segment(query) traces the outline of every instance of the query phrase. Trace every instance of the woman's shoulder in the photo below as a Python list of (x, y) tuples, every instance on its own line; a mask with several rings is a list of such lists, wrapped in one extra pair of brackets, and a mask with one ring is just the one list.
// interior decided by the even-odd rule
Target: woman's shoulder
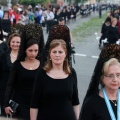
[(93, 104), (99, 104), (102, 100), (104, 98), (102, 98), (96, 93), (94, 94), (87, 98), (86, 97), (86, 101), (85, 99), (86, 103), (91, 104), (95, 103)]

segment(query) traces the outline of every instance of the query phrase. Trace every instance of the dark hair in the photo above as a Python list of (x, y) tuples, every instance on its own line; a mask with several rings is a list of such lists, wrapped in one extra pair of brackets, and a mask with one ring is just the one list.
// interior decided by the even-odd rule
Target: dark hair
[(60, 21), (60, 22), (64, 20), (64, 18), (62, 17), (57, 20)]
[[(17, 61), (24, 61), (26, 57), (26, 51), (25, 53), (26, 49), (35, 44), (37, 44), (39, 48), (39, 44), (36, 39), (32, 38), (28, 38), (30, 39), (24, 41), (23, 39), (21, 42), (21, 43), (18, 55)], [(39, 52), (36, 58), (38, 59), (39, 57)]]
[(3, 19), (5, 15), (7, 12), (8, 16), (9, 19), (9, 11), (5, 10), (7, 11), (4, 11)]
[(112, 23), (111, 22), (111, 18), (109, 17), (107, 17), (105, 21), (105, 23), (108, 22)]
[(31, 38), (26, 42), (25, 46), (25, 50), (31, 46), (35, 44), (39, 45), (38, 44), (38, 43), (36, 39)]

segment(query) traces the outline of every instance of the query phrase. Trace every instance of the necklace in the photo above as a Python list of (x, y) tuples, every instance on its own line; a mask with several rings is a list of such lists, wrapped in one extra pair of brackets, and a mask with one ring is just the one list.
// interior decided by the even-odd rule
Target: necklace
[(56, 72), (55, 74), (53, 70), (52, 73), (54, 77), (59, 79), (60, 78), (64, 78), (65, 73), (64, 73), (57, 75)]
[(116, 107), (117, 105), (117, 101), (115, 100), (113, 101), (112, 99), (111, 101)]
[(31, 67), (28, 69), (33, 70), (33, 68)]
[(15, 58), (17, 58), (17, 56), (15, 56), (11, 51), (11, 55)]

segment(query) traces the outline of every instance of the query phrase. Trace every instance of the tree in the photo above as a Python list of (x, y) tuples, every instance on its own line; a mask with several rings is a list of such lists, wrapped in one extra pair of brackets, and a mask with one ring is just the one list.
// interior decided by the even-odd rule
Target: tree
[(45, 4), (43, 3), (50, 1), (48, 0), (19, 0), (20, 5), (21, 4), (25, 4), (28, 5), (31, 4), (35, 4), (33, 5), (40, 3), (41, 4)]

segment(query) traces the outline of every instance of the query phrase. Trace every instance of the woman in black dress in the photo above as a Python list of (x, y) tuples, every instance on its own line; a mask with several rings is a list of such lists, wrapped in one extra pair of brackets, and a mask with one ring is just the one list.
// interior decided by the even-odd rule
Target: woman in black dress
[(108, 34), (108, 40), (107, 40), (109, 44), (113, 44), (117, 42), (115, 41), (118, 41), (119, 37), (118, 33), (117, 20), (118, 22), (117, 18), (113, 18), (111, 26), (109, 27)]
[[(41, 55), (42, 51), (40, 51), (44, 46), (40, 43), (44, 43), (43, 38), (42, 29), (39, 25), (33, 24), (29, 24), (25, 26), (25, 32), (22, 33), (22, 39), (20, 49), (17, 60), (14, 64), (12, 70), (11, 70), (7, 86), (5, 96), (5, 100), (4, 104), (5, 106), (5, 110), (6, 114), (11, 115), (15, 112), (15, 117), (18, 118), (25, 120), (30, 120), (30, 106), (33, 89), (33, 85), (35, 78), (37, 72), (40, 67), (41, 63)], [(16, 111), (13, 111), (13, 110), (10, 105), (9, 102), (11, 99), (16, 103), (18, 104)]]
[(102, 26), (101, 31), (101, 37), (99, 41), (99, 47), (101, 47), (102, 40), (103, 40), (108, 37), (108, 33), (110, 26), (111, 22), (111, 18), (109, 17), (108, 16)]
[(51, 41), (50, 46), (49, 53), (47, 61), (44, 67), (40, 69), (36, 77), (36, 80), (34, 85), (34, 89), (31, 106), (30, 112), (31, 120), (49, 120), (47, 119), (54, 120), (77, 120), (79, 116), (79, 102), (77, 84), (77, 78), (75, 70), (69, 67), (68, 63), (67, 52), (66, 43), (62, 40), (60, 39), (56, 40), (58, 39)]
[[(80, 120), (119, 120), (120, 118), (119, 114), (120, 112), (120, 93), (119, 89), (120, 85), (120, 63), (117, 61), (120, 60), (120, 56), (119, 52), (120, 50), (120, 46), (115, 44), (112, 44), (107, 46), (103, 49), (100, 55), (94, 70), (93, 77), (92, 75), (91, 81), (88, 88), (81, 110), (80, 116)], [(101, 89), (100, 87), (101, 84)]]
[(9, 12), (8, 11), (4, 11), (4, 14), (2, 20), (1, 19), (2, 27), (3, 31), (4, 31), (8, 33), (10, 33), (11, 22), (10, 19)]
[(5, 115), (4, 112), (4, 107), (3, 109), (4, 103), (4, 96), (6, 88), (9, 75), (11, 69), (13, 65), (13, 64), (15, 61), (17, 57), (20, 44), (21, 40), (21, 38), (19, 34), (18, 33), (14, 33), (10, 35), (8, 39), (8, 48), (9, 48), (8, 50), (3, 52), (0, 57), (0, 98), (1, 110), (1, 114), (4, 115)]

